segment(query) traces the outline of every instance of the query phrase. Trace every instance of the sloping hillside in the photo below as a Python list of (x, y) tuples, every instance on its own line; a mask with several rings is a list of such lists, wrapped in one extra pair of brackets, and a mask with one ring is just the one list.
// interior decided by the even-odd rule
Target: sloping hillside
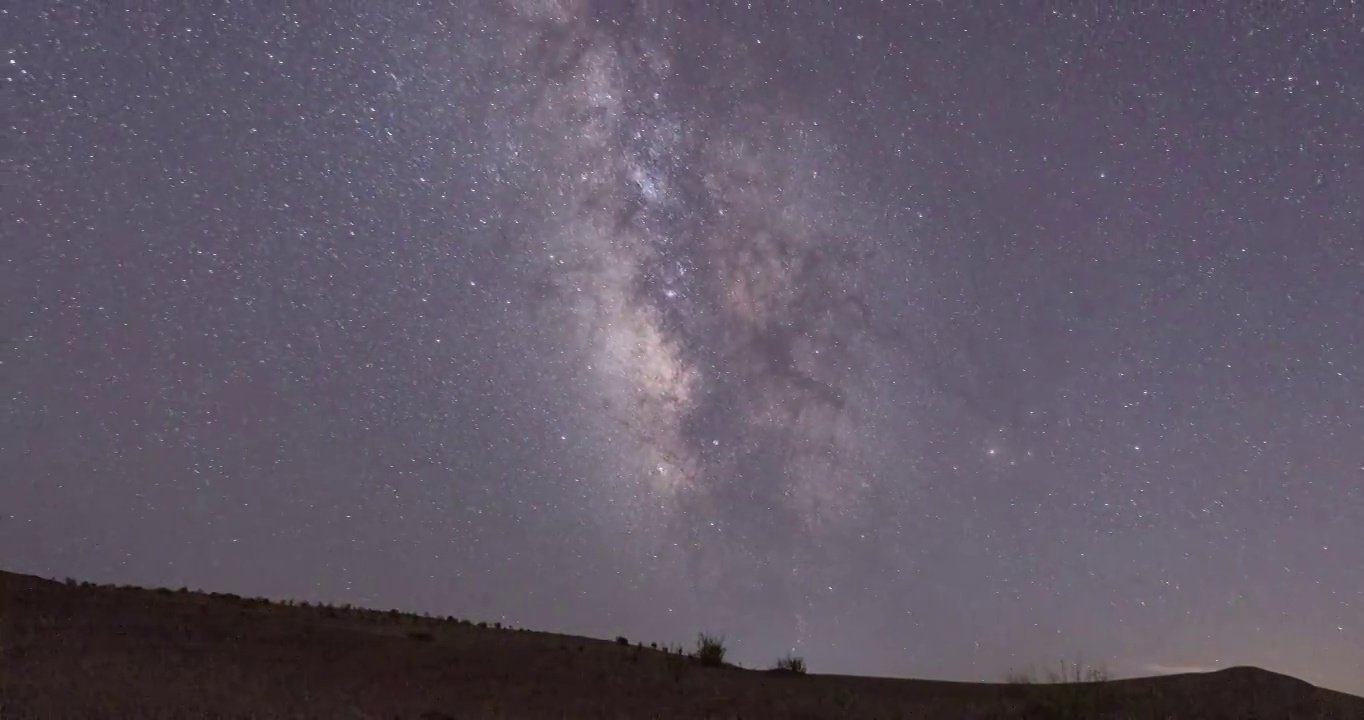
[(1283, 718), (1364, 720), (1364, 699), (1323, 690), (1295, 679), (1248, 667), (1212, 673), (1064, 686), (1001, 685), (809, 675), (708, 666), (686, 655), (631, 643), (480, 626), (467, 622), (374, 611), (273, 603), (221, 595), (55, 582), (0, 572), (0, 718), (428, 718), (1060, 718)]

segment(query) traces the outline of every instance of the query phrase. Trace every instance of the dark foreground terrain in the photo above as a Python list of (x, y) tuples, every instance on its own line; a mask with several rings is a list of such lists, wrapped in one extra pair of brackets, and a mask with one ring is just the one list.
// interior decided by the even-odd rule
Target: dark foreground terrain
[(0, 718), (326, 718), (330, 719), (635, 718), (1128, 718), (1147, 720), (1174, 718), (1332, 718), (1364, 720), (1364, 699), (1320, 689), (1292, 678), (1253, 668), (1238, 668), (1213, 673), (1071, 685), (998, 685), (811, 675), (707, 666), (696, 658), (636, 644), (475, 625), (467, 622), (355, 609), (272, 603), (227, 595), (62, 583), (0, 572)]

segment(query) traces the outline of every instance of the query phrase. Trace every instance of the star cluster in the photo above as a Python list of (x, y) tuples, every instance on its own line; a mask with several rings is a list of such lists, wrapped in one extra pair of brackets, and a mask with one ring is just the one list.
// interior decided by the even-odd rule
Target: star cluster
[(3, 260), (0, 266), (0, 567), (43, 574), (397, 607), (594, 635), (686, 643), (699, 629), (725, 634), (742, 662), (759, 664), (792, 650), (820, 671), (994, 680), (1010, 669), (1078, 656), (1124, 675), (1252, 663), (1342, 689), (1364, 691), (1364, 349), (1364, 149), (1356, 122), (1364, 108), (1364, 22), (1347, 7), (1318, 2), (1200, 12), (1051, 12), (978, 3), (809, 5), (519, 0), (457, 4), (372, 3), (316, 14), (263, 3), (33, 4), (0, 10)]

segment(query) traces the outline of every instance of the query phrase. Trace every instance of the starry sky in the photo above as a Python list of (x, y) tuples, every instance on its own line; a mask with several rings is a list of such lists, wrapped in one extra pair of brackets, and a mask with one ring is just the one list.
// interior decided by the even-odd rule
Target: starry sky
[(0, 3), (0, 567), (33, 574), (390, 607), (606, 637), (689, 643), (700, 630), (723, 634), (737, 660), (760, 667), (793, 650), (815, 671), (993, 680), (1012, 669), (1076, 658), (1124, 676), (1248, 663), (1364, 693), (1364, 94), (1364, 18), (1350, 2), (1232, 3), (1217, 12), (1063, 7), (1060, 3), (690, 3), (679, 0), (542, 0), (332, 3), (75, 1)]

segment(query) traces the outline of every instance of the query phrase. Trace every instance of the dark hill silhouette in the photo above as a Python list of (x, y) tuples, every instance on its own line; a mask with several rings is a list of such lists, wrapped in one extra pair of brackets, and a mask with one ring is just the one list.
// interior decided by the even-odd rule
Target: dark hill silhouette
[(1129, 718), (1282, 718), (1364, 720), (1364, 699), (1321, 689), (1293, 678), (1246, 666), (1216, 672), (1067, 685), (1016, 685), (888, 679), (745, 670), (724, 665), (708, 666), (700, 660), (620, 639), (613, 641), (484, 626), (464, 621), (358, 609), (271, 602), (220, 594), (62, 583), (0, 571), (0, 718), (351, 718), (355, 719), (526, 718)]

